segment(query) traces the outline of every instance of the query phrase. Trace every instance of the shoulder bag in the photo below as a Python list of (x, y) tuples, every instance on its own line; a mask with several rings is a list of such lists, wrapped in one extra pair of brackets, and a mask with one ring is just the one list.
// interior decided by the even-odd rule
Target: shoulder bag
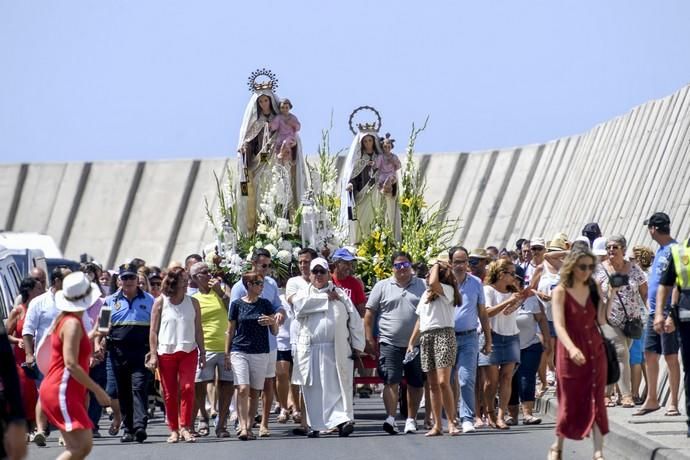
[(620, 369), (615, 347), (614, 343), (604, 335), (602, 328), (598, 321), (598, 313), (600, 298), (595, 284), (591, 281), (590, 286), (590, 295), (594, 303), (597, 314), (594, 321), (601, 335), (607, 362), (607, 373), (606, 384), (611, 385), (617, 383), (620, 378)]
[(644, 326), (641, 318), (631, 318), (628, 316), (626, 307), (622, 297), (619, 292), (616, 292), (619, 300), (623, 308), (625, 319), (622, 325), (621, 329), (624, 335), (629, 338), (634, 339), (638, 339), (642, 338)]

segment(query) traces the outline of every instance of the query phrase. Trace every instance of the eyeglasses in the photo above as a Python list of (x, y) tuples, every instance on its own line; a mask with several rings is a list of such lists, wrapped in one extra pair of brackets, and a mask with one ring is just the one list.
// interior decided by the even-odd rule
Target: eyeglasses
[(311, 270), (311, 273), (315, 275), (324, 275), (328, 272), (326, 270), (322, 269), (313, 269), (315, 270)]
[(620, 246), (618, 245), (607, 245), (606, 248), (608, 250), (615, 250), (620, 249)]
[(127, 274), (129, 275), (124, 275), (120, 276), (120, 279), (123, 281), (133, 280), (137, 278), (137, 276), (135, 275)]
[(264, 281), (262, 280), (255, 280), (257, 281), (252, 281), (251, 284), (253, 284), (255, 286), (262, 286), (264, 285)]
[(396, 270), (399, 270), (412, 267), (410, 262), (400, 262), (398, 263), (394, 263), (393, 266)]
[(575, 266), (582, 271), (594, 271), (595, 267), (596, 267), (595, 264), (579, 264)]
[(463, 265), (467, 263), (469, 261), (466, 259), (463, 259), (459, 260), (453, 260), (452, 263), (454, 265)]

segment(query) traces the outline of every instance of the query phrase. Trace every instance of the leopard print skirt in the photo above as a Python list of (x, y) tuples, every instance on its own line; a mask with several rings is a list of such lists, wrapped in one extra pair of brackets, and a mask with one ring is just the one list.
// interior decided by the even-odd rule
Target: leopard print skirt
[(457, 344), (454, 332), (454, 328), (440, 328), (423, 332), (420, 337), (420, 347), (421, 365), (424, 372), (440, 368), (452, 367), (455, 363), (456, 359)]

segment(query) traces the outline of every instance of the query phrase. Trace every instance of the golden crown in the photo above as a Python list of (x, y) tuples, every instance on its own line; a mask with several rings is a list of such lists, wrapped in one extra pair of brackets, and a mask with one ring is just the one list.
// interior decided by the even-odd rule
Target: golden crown
[[(258, 69), (251, 73), (248, 80), (248, 85), (250, 92), (256, 92), (264, 90), (268, 90), (275, 91), (278, 86), (278, 80), (275, 74), (270, 70), (264, 68)], [(260, 77), (265, 77), (269, 80), (260, 81), (256, 81)]]
[(349, 125), (352, 133), (356, 135), (357, 133), (353, 125), (354, 118), (357, 113), (363, 110), (366, 110), (371, 112), (376, 116), (377, 120), (373, 122), (365, 122), (356, 124), (359, 132), (376, 133), (380, 130), (382, 122), (381, 117), (378, 111), (374, 108), (370, 106), (360, 106), (353, 111), (350, 116), (349, 121)]

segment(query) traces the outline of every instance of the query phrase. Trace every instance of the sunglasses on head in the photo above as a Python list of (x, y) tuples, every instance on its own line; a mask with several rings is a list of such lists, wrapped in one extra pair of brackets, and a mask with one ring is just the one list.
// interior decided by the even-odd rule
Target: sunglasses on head
[(410, 262), (398, 262), (400, 263), (395, 263), (394, 262), (393, 267), (398, 270), (412, 267)]
[(595, 267), (596, 267), (595, 264), (579, 264), (575, 266), (582, 271), (594, 271)]
[(311, 273), (317, 275), (323, 275), (327, 273), (327, 271), (323, 269), (318, 268), (316, 269), (311, 270)]

